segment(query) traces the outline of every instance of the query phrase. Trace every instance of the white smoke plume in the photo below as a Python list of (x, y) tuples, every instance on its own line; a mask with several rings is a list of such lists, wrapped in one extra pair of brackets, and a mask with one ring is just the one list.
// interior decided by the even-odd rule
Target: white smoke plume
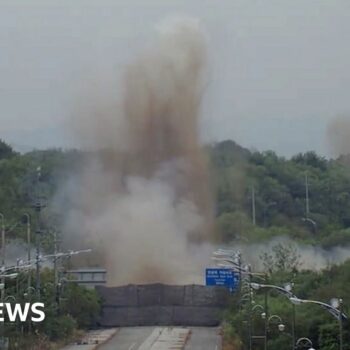
[(258, 271), (262, 271), (264, 268), (260, 257), (261, 257), (263, 253), (273, 254), (273, 247), (279, 244), (286, 247), (289, 246), (295, 248), (300, 263), (298, 267), (299, 270), (308, 270), (319, 271), (335, 264), (341, 264), (350, 258), (350, 247), (336, 246), (329, 249), (325, 249), (319, 246), (303, 244), (301, 244), (289, 238), (290, 237), (279, 236), (267, 242), (255, 243), (250, 244), (244, 243), (239, 243), (235, 244), (230, 247), (233, 250), (237, 250), (241, 251), (244, 261), (252, 265), (253, 270)]
[(103, 265), (108, 269), (109, 283), (115, 285), (130, 283), (161, 282), (168, 283), (187, 283), (202, 282), (203, 259), (198, 252), (200, 244), (210, 236), (212, 225), (212, 205), (206, 160), (201, 149), (198, 133), (198, 121), (203, 85), (203, 76), (206, 58), (205, 39), (197, 20), (188, 19), (171, 21), (158, 27), (158, 43), (137, 58), (127, 67), (122, 84), (122, 95), (117, 97), (111, 90), (90, 91), (84, 106), (74, 115), (70, 125), (82, 147), (87, 147), (90, 152), (77, 177), (67, 180), (63, 191), (70, 204), (64, 231), (65, 241), (80, 247), (90, 247), (95, 250), (88, 263)]

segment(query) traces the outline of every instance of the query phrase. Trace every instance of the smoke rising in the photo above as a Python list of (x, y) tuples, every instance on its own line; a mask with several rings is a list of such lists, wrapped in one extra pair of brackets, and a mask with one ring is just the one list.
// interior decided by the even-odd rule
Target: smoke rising
[(298, 256), (299, 265), (298, 270), (309, 270), (318, 271), (326, 268), (332, 265), (344, 263), (346, 260), (350, 259), (350, 247), (344, 246), (336, 246), (329, 249), (325, 249), (319, 246), (301, 244), (285, 236), (279, 236), (267, 242), (250, 244), (244, 243), (238, 243), (233, 246), (232, 249), (240, 250), (244, 261), (252, 265), (253, 271), (261, 271), (263, 268), (261, 258), (260, 258), (263, 253), (273, 254), (273, 249), (276, 245), (281, 244), (287, 247), (289, 246), (294, 248)]
[(90, 263), (103, 265), (108, 269), (109, 283), (114, 284), (158, 282), (171, 283), (192, 283), (202, 279), (202, 260), (197, 251), (199, 244), (210, 236), (212, 225), (212, 205), (206, 160), (201, 150), (198, 133), (198, 123), (206, 57), (204, 36), (197, 21), (187, 19), (170, 21), (158, 27), (158, 42), (128, 65), (122, 80), (121, 97), (113, 94), (113, 90), (94, 91), (90, 89), (86, 104), (72, 118), (70, 126), (81, 146), (89, 149), (88, 156), (78, 175), (68, 180), (63, 191), (69, 198), (70, 205), (65, 226), (65, 240), (71, 244), (93, 248), (95, 253), (90, 259)]
[(346, 155), (350, 153), (350, 117), (345, 115), (334, 118), (328, 126), (327, 131), (328, 141), (330, 148), (330, 150), (333, 156)]

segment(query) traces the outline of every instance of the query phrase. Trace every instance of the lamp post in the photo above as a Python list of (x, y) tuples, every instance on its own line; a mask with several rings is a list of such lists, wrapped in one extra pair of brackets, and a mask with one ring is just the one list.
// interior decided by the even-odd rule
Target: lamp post
[[(4, 281), (0, 283), (1, 293), (1, 303), (4, 303), (5, 299), (5, 293), (4, 295), (5, 287), (5, 279), (8, 278), (12, 279), (17, 277), (18, 274), (17, 273), (13, 273), (5, 274), (7, 273), (3, 273), (0, 275), (1, 281)], [(1, 322), (1, 348), (4, 348), (5, 344), (5, 322)], [(5, 266), (3, 266), (2, 271), (6, 272), (5, 271)]]
[(248, 318), (244, 321), (248, 326), (248, 336), (247, 336), (249, 347), (248, 345), (249, 350), (253, 349), (252, 348), (252, 306), (253, 302), (252, 297), (252, 291), (250, 290), (242, 295), (240, 298), (239, 305), (241, 312), (243, 309), (243, 304), (247, 305), (246, 309)]
[[(31, 259), (31, 219), (29, 214), (28, 213), (24, 213), (23, 216), (26, 217), (26, 221), (27, 237), (27, 256), (28, 264), (30, 263)], [(27, 285), (28, 289), (31, 285), (31, 272), (29, 270), (28, 276), (28, 280)]]
[(36, 252), (36, 291), (38, 300), (40, 300), (41, 284), (40, 267), (41, 269), (40, 262), (40, 249), (41, 239), (40, 235), (42, 234), (41, 227), (41, 212), (44, 206), (41, 201), (39, 194), (39, 184), (41, 176), (41, 166), (38, 166), (36, 170), (36, 197), (35, 208), (37, 221), (37, 225), (35, 238)]
[[(54, 254), (51, 254), (40, 257), (40, 261), (46, 260), (47, 259), (52, 258), (54, 262), (55, 271), (54, 272), (54, 284), (47, 282), (50, 284), (55, 288), (55, 296), (57, 307), (57, 313), (59, 313), (60, 305), (61, 284), (59, 280), (57, 261), (62, 258), (70, 258), (73, 256), (78, 255), (84, 253), (88, 253), (92, 252), (92, 249), (88, 249), (78, 250), (75, 251), (71, 250), (67, 252), (57, 252), (57, 246), (55, 246), (55, 250)], [(55, 235), (55, 239), (57, 238)]]
[(0, 277), (6, 279), (4, 278), (8, 278), (13, 279), (17, 277), (18, 273), (7, 273), (9, 274), (4, 274), (0, 275)]
[[(217, 261), (222, 261), (217, 265), (219, 266), (232, 269), (232, 270), (240, 272), (241, 276), (249, 276), (249, 281), (248, 283), (252, 290), (252, 278), (254, 277), (258, 278), (266, 283), (268, 282), (268, 277), (267, 273), (260, 273), (251, 271), (251, 266), (247, 265), (243, 267), (242, 266), (238, 266), (236, 261), (231, 258), (223, 257), (213, 257), (213, 259)], [(267, 321), (268, 317), (268, 296), (266, 291), (265, 293), (264, 304), (266, 319), (265, 317), (264, 346), (264, 350), (267, 350), (268, 332), (268, 325)], [(250, 349), (252, 345), (251, 342), (252, 338), (250, 335)], [(251, 321), (250, 323), (249, 329), (251, 329)]]
[[(1, 246), (2, 264), (1, 268), (5, 270), (5, 231), (4, 216), (1, 212), (0, 214), (1, 222)], [(1, 277), (1, 287), (2, 285), (1, 292), (1, 297), (0, 299), (2, 304), (4, 302), (5, 294), (5, 277)], [(4, 339), (5, 333), (4, 322), (2, 322), (1, 329), (1, 338), (2, 342), (1, 343), (1, 347), (3, 347), (4, 346), (5, 338)]]
[[(11, 300), (14, 303), (16, 303), (16, 297), (12, 295), (7, 295), (4, 300), (5, 304), (8, 300), (11, 304)], [(12, 320), (11, 323), (13, 322), (15, 326), (15, 329), (17, 329), (17, 328), (18, 323), (16, 319), (14, 322)]]
[[(261, 305), (259, 304), (255, 304), (252, 309), (252, 314), (254, 315), (258, 310), (260, 313), (261, 318), (265, 323), (266, 317), (265, 308)], [(252, 339), (265, 339), (265, 336), (254, 335), (254, 326), (253, 328), (254, 323), (252, 323)]]
[[(31, 286), (29, 286), (28, 288), (27, 286), (26, 292), (23, 293), (23, 297), (26, 298), (28, 297), (30, 303), (32, 297), (36, 292), (35, 288)], [(28, 329), (29, 333), (31, 332), (32, 324), (31, 325), (31, 320), (29, 320), (28, 325)]]
[(36, 292), (34, 287), (27, 287), (26, 292), (22, 295), (25, 297), (29, 296), (30, 298), (30, 295), (35, 293)]
[(300, 347), (305, 348), (307, 348), (309, 350), (314, 350), (312, 341), (308, 338), (303, 337), (298, 339), (295, 344), (294, 349), (299, 349)]
[(281, 317), (277, 315), (271, 315), (268, 319), (268, 325), (269, 325), (271, 321), (276, 320), (279, 322), (278, 325), (278, 329), (281, 333), (282, 332), (285, 330), (285, 326), (282, 321)]
[(15, 304), (16, 300), (16, 297), (12, 295), (7, 295), (9, 296), (6, 296), (4, 301), (6, 302), (6, 301), (11, 299)]
[(332, 299), (331, 304), (324, 303), (319, 301), (311, 300), (300, 299), (296, 297), (290, 297), (290, 300), (293, 304), (298, 305), (307, 303), (311, 304), (315, 304), (320, 306), (328, 311), (334, 317), (338, 320), (339, 324), (339, 350), (343, 350), (343, 319), (347, 319), (347, 315), (344, 314), (342, 310), (343, 308), (343, 303), (342, 299), (338, 299), (336, 298)]
[(264, 311), (265, 311), (263, 306), (259, 304), (257, 304), (253, 306), (252, 310), (253, 314), (256, 310), (260, 310), (261, 312), (261, 318), (264, 319), (266, 315), (265, 315)]
[(314, 234), (317, 230), (317, 223), (315, 221), (308, 217), (306, 218), (302, 217), (304, 218), (300, 219), (304, 222), (310, 223), (312, 225), (314, 232)]
[[(267, 291), (265, 291), (264, 300), (264, 316), (265, 314), (264, 321), (264, 337), (263, 335), (264, 343), (264, 350), (267, 350), (268, 334), (268, 316), (269, 318), (268, 311), (268, 296)], [(265, 282), (265, 286), (268, 281), (268, 277), (267, 273), (259, 273), (253, 272), (251, 271), (251, 267), (249, 264), (242, 274), (247, 274), (249, 277), (249, 285), (251, 289), (255, 289), (251, 286), (255, 284), (252, 282), (252, 278), (255, 277)]]
[(256, 224), (256, 211), (255, 194), (255, 189), (254, 184), (251, 189), (251, 194), (252, 210), (252, 222), (255, 227)]
[[(296, 298), (296, 296), (291, 292), (292, 288), (292, 283), (285, 284), (284, 288), (279, 286), (268, 284), (251, 283), (251, 287), (256, 290), (263, 289), (272, 289), (277, 291), (281, 294), (285, 296), (290, 299), (291, 298)], [(295, 341), (296, 335), (295, 337), (296, 324), (296, 320), (295, 305), (293, 302), (292, 307), (292, 343), (294, 348)]]
[(343, 319), (342, 321), (343, 315), (343, 300), (341, 299), (339, 299), (339, 331), (340, 339), (339, 337), (340, 346), (340, 350), (344, 349), (343, 348)]
[(306, 219), (308, 219), (310, 210), (309, 203), (309, 185), (308, 178), (308, 174), (306, 171), (305, 176), (305, 213)]
[[(4, 216), (1, 212), (0, 214), (1, 222), (1, 241), (2, 259), (1, 257), (2, 263), (1, 262), (2, 269), (5, 269), (5, 243), (6, 245), (5, 238), (5, 231)], [(3, 288), (1, 291), (1, 302), (3, 302), (5, 295), (5, 291)], [(1, 283), (5, 284), (4, 283), (4, 278), (2, 278)]]

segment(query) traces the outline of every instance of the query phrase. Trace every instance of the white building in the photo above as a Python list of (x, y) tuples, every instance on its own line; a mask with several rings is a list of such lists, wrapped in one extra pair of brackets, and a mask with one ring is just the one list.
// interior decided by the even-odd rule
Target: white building
[(80, 285), (82, 285), (89, 288), (93, 288), (98, 285), (102, 285), (106, 284), (106, 275), (107, 273), (106, 269), (102, 268), (97, 268), (92, 267), (94, 268), (81, 268), (77, 269), (69, 270), (64, 273), (66, 278), (71, 281), (77, 282)]

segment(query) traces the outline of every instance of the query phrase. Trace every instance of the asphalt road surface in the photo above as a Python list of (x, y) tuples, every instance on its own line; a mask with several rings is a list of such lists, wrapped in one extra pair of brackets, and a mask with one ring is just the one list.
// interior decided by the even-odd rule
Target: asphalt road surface
[(195, 327), (183, 327), (129, 327), (125, 328), (121, 328), (117, 331), (116, 335), (98, 349), (101, 350), (160, 350), (183, 349), (183, 344), (186, 343), (185, 350), (221, 350), (221, 337), (219, 333), (219, 328)]

